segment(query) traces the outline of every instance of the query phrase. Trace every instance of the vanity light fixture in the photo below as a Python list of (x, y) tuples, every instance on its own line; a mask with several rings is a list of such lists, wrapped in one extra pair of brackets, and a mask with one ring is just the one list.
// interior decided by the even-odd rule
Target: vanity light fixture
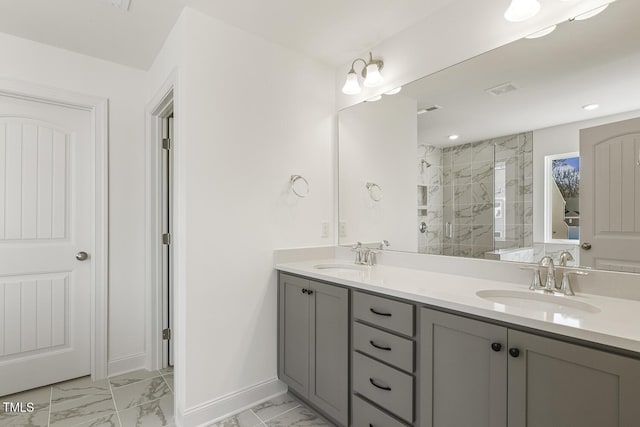
[(397, 94), (402, 91), (402, 86), (396, 88), (384, 93), (386, 95), (393, 95)]
[(535, 16), (540, 10), (541, 6), (538, 0), (512, 0), (510, 6), (506, 11), (504, 15), (505, 19), (510, 22), (520, 22), (525, 21)]
[(455, 134), (448, 136), (448, 138), (449, 140), (454, 141), (458, 139), (459, 139), (459, 135)]
[(576, 16), (574, 20), (582, 21), (580, 20), (586, 20), (595, 16), (599, 14), (605, 10), (609, 5), (610, 4), (606, 4), (602, 6), (592, 10), (586, 12)]
[(381, 85), (384, 81), (384, 80), (380, 72), (384, 65), (383, 61), (378, 59), (373, 59), (371, 51), (370, 53), (369, 60), (358, 58), (353, 61), (351, 68), (347, 75), (345, 83), (342, 89), (342, 92), (348, 95), (355, 95), (360, 93), (361, 89), (358, 82), (357, 74), (354, 67), (358, 61), (362, 61), (364, 64), (361, 74), (364, 79), (363, 86), (370, 87), (376, 87)]
[(553, 32), (557, 27), (557, 24), (552, 26), (544, 29), (533, 33), (525, 37), (527, 39), (534, 39), (543, 37)]
[(591, 111), (595, 110), (599, 108), (599, 104), (586, 104), (588, 105), (584, 105), (582, 108), (587, 111)]

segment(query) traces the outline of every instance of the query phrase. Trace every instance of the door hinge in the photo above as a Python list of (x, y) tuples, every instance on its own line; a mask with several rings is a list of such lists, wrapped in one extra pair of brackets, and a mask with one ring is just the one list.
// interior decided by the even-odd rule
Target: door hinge
[(162, 244), (165, 245), (171, 245), (172, 241), (171, 234), (169, 233), (166, 233), (162, 234)]
[(171, 138), (163, 138), (162, 141), (162, 148), (166, 150), (170, 150), (171, 148), (172, 142)]
[(167, 328), (162, 330), (162, 339), (165, 340), (171, 340), (172, 336), (171, 329)]

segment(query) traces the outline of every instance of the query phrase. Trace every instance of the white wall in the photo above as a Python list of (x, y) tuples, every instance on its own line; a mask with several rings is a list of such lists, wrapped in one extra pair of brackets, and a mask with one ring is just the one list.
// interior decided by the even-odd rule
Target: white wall
[(534, 32), (570, 18), (580, 13), (612, 0), (585, 0), (569, 2), (553, 1), (543, 1), (540, 13), (532, 19), (522, 23), (509, 23), (502, 17), (509, 4), (509, 0), (457, 0), (451, 2), (426, 19), (366, 50), (358, 57), (368, 57), (368, 52), (372, 51), (374, 58), (382, 58), (385, 63), (382, 73), (386, 82), (382, 87), (368, 89), (364, 87), (361, 95), (351, 96), (342, 94), (341, 89), (351, 65), (351, 61), (336, 69), (335, 79), (336, 101), (339, 108), (343, 108), (423, 77), (440, 70), (523, 37)]
[[(417, 252), (417, 200), (416, 191), (417, 171), (413, 167), (417, 153), (417, 100), (399, 95), (385, 96), (379, 102), (367, 102), (339, 112), (339, 159), (339, 218), (344, 224), (345, 236), (340, 238), (340, 244), (352, 244), (358, 241), (367, 243), (389, 240), (392, 250)], [(371, 199), (366, 188), (367, 182), (377, 183), (382, 189), (382, 199), (377, 202)]]
[[(220, 416), (227, 399), (237, 397), (252, 387), (275, 379), (277, 350), (276, 277), (272, 263), (274, 247), (333, 244), (333, 238), (320, 238), (321, 221), (333, 221), (333, 174), (335, 134), (333, 69), (187, 8), (178, 22), (179, 27), (168, 41), (151, 71), (149, 93), (153, 95), (174, 64), (178, 66), (178, 97), (176, 149), (177, 199), (182, 230), (175, 248), (178, 252), (178, 328), (177, 405), (180, 421), (187, 425), (203, 420), (201, 416)], [(310, 195), (300, 200), (290, 194), (288, 183), (291, 174), (302, 174), (310, 183)]]
[(108, 98), (109, 103), (109, 277), (109, 352), (110, 372), (141, 367), (144, 362), (144, 136), (145, 72), (0, 33), (0, 48), (3, 58), (0, 64), (0, 79), (11, 79)]
[(640, 110), (615, 115), (571, 123), (533, 131), (533, 174), (534, 178), (533, 189), (533, 222), (534, 242), (544, 242), (544, 220), (545, 206), (544, 191), (545, 157), (551, 155), (575, 152), (579, 152), (579, 133), (581, 129), (597, 126), (633, 118), (640, 117)]

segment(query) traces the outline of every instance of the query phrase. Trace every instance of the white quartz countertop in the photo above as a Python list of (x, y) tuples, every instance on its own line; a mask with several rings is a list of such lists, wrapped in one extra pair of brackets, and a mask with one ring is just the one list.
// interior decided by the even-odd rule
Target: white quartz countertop
[(559, 296), (555, 298), (568, 298), (595, 306), (599, 311), (594, 313), (571, 310), (564, 312), (547, 312), (493, 302), (475, 295), (480, 290), (521, 291), (530, 292), (527, 284), (513, 283), (383, 265), (367, 267), (363, 271), (322, 269), (313, 267), (322, 264), (349, 264), (345, 260), (326, 259), (300, 262), (282, 263), (276, 265), (277, 270), (350, 287), (461, 312), (592, 342), (640, 353), (640, 301), (577, 293), (571, 297)]

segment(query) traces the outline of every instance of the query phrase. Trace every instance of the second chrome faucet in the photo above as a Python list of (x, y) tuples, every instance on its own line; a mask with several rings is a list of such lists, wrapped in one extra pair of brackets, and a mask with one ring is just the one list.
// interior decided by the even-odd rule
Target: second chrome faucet
[[(546, 293), (561, 294), (568, 296), (575, 295), (570, 283), (570, 275), (580, 275), (585, 276), (589, 273), (578, 270), (571, 270), (566, 267), (567, 261), (572, 261), (573, 257), (570, 252), (563, 252), (560, 256), (560, 265), (563, 269), (562, 280), (559, 287), (557, 284), (555, 264), (552, 258), (548, 256), (543, 257), (539, 262), (537, 266), (523, 267), (523, 269), (533, 270), (533, 278), (529, 289), (536, 291), (542, 291)], [(540, 268), (546, 268), (546, 278), (543, 286), (540, 274)]]

